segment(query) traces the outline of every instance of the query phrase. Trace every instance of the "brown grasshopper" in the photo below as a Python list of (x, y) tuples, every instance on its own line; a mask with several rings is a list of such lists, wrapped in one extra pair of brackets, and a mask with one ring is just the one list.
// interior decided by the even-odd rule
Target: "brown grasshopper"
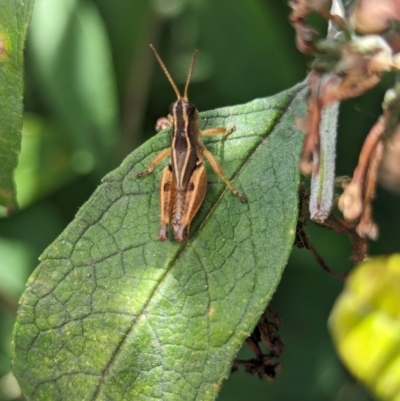
[[(197, 55), (197, 50), (193, 55), (187, 78), (183, 97), (182, 97), (163, 62), (154, 47), (150, 45), (155, 56), (177, 95), (177, 100), (170, 105), (168, 119), (168, 124), (172, 126), (172, 142), (171, 147), (164, 150), (154, 157), (146, 170), (136, 173), (137, 177), (151, 173), (157, 164), (170, 155), (170, 162), (163, 172), (160, 188), (160, 201), (161, 213), (160, 218), (159, 239), (164, 241), (167, 237), (167, 227), (171, 221), (174, 236), (177, 241), (184, 241), (187, 237), (190, 224), (200, 207), (204, 199), (207, 185), (206, 171), (203, 160), (203, 156), (207, 159), (216, 173), (225, 183), (232, 192), (236, 196), (243, 202), (247, 202), (247, 198), (239, 193), (225, 176), (219, 163), (205, 147), (200, 140), (201, 135), (216, 135), (221, 134), (226, 136), (235, 130), (235, 126), (229, 129), (223, 128), (217, 128), (201, 131), (199, 127), (199, 114), (195, 106), (189, 102), (187, 95), (188, 88)], [(165, 127), (165, 121), (157, 124)]]

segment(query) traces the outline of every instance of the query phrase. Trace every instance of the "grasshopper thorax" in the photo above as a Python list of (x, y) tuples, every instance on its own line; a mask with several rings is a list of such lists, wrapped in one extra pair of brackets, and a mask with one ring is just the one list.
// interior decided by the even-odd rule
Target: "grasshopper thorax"
[(173, 129), (173, 136), (182, 137), (182, 138), (191, 137), (196, 137), (198, 134), (198, 128), (199, 114), (195, 106), (191, 103), (181, 98), (174, 102), (170, 106), (169, 113), (172, 119), (174, 128)]

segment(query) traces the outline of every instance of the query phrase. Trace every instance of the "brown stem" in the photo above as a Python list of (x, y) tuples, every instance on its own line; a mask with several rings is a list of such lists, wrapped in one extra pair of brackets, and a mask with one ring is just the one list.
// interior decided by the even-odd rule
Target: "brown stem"
[[(331, 226), (333, 230), (338, 232), (347, 234), (351, 244), (353, 252), (351, 258), (350, 258), (353, 263), (357, 264), (363, 261), (367, 258), (368, 246), (366, 239), (359, 236), (355, 229), (354, 225), (351, 224), (333, 214), (330, 216), (330, 220), (335, 223)], [(328, 228), (326, 224), (324, 222), (324, 226)]]
[(387, 113), (384, 113), (378, 120), (372, 128), (366, 138), (360, 153), (358, 163), (353, 175), (352, 182), (358, 185), (363, 185), (365, 175), (371, 161), (372, 156), (377, 146), (386, 127), (387, 121)]
[(323, 259), (316, 250), (310, 242), (308, 244), (308, 248), (307, 248), (313, 255), (319, 265), (322, 269), (323, 270), (332, 276), (340, 280), (340, 281), (344, 283), (345, 282), (347, 278), (347, 274), (341, 274), (334, 271), (328, 267), (325, 263)]
[(375, 150), (371, 158), (369, 167), (366, 176), (366, 180), (364, 202), (364, 209), (359, 223), (356, 228), (357, 233), (363, 238), (368, 237), (373, 240), (377, 239), (378, 235), (378, 229), (372, 218), (372, 202), (375, 197), (376, 191), (378, 170), (383, 154), (383, 144), (381, 140), (376, 146)]
[(345, 219), (349, 221), (359, 221), (365, 207), (364, 200), (364, 184), (367, 171), (371, 163), (371, 159), (386, 127), (389, 115), (387, 110), (383, 114), (371, 129), (363, 145), (359, 158), (357, 166), (355, 170), (351, 181), (342, 194), (339, 199), (338, 206), (342, 212)]
[(352, 98), (359, 96), (379, 83), (380, 79), (380, 75), (374, 74), (359, 80), (359, 76), (353, 76), (358, 74), (352, 74), (347, 78), (341, 78), (337, 76), (333, 76), (331, 82), (326, 82), (323, 91), (322, 103), (323, 107), (335, 102), (339, 102), (347, 99)]
[(309, 75), (309, 80), (311, 91), (308, 101), (308, 111), (307, 130), (306, 137), (300, 163), (300, 170), (305, 175), (311, 175), (311, 173), (318, 171), (319, 161), (320, 140), (319, 131), (321, 116), (321, 107), (319, 97), (319, 91), (321, 75), (316, 71), (312, 71)]
[[(324, 271), (343, 282), (346, 282), (347, 275), (338, 273), (329, 268), (326, 264), (323, 259), (316, 250), (311, 243), (303, 227), (298, 227), (297, 236), (297, 242), (300, 242), (303, 247), (311, 252), (314, 257), (319, 265)], [(323, 226), (330, 228), (329, 227), (328, 223), (323, 223)], [(336, 231), (332, 226), (330, 227)]]

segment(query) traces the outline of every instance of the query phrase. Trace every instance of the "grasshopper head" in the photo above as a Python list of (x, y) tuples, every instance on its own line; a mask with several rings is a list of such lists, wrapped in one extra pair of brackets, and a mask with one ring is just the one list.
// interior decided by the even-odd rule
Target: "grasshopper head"
[[(179, 125), (178, 121), (184, 121), (187, 119), (189, 123), (197, 121), (199, 118), (199, 114), (194, 104), (180, 97), (178, 100), (170, 104), (169, 113), (172, 117), (175, 122)], [(183, 124), (186, 126), (188, 124)]]

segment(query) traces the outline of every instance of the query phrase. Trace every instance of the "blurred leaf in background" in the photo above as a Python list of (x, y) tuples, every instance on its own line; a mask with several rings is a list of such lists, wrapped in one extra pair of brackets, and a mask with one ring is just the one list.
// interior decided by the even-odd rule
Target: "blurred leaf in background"
[[(78, 151), (86, 151), (87, 166), (82, 172), (89, 172), (93, 167), (103, 174), (113, 166), (112, 157), (116, 141), (118, 108), (115, 78), (111, 57), (111, 51), (104, 24), (97, 9), (92, 3), (71, 0), (56, 2), (49, 0), (40, 0), (36, 4), (30, 28), (30, 46), (32, 59), (41, 91), (53, 117), (62, 124), (64, 133), (73, 143)], [(73, 163), (74, 155), (72, 155), (72, 166), (79, 172), (82, 167)]]
[[(200, 111), (246, 102), (282, 91), (304, 79), (308, 62), (295, 48), (293, 31), (287, 21), (289, 11), (285, 1), (249, 0), (154, 0), (150, 1), (110, 0), (36, 0), (36, 10), (26, 50), (25, 110), (22, 152), (17, 176), (18, 196), (24, 208), (20, 213), (0, 221), (0, 240), (10, 245), (8, 253), (14, 254), (6, 268), (18, 283), (18, 298), (27, 274), (36, 266), (39, 254), (57, 237), (96, 188), (102, 175), (114, 167), (137, 146), (154, 134), (155, 120), (167, 113), (169, 104), (175, 97), (169, 84), (158, 68), (147, 44), (154, 43), (179, 86), (186, 79), (187, 61), (195, 48), (199, 49), (199, 57), (189, 95)], [(328, 334), (326, 323), (332, 304), (341, 290), (340, 283), (318, 270), (317, 264), (305, 250), (295, 250), (271, 304), (283, 319), (282, 336), (286, 345), (281, 372), (274, 383), (267, 383), (240, 372), (233, 374), (223, 386), (219, 400), (239, 401), (250, 397), (255, 400), (300, 401), (366, 401), (371, 399), (341, 365)], [(393, 78), (388, 76), (379, 86), (365, 96), (344, 103), (341, 107), (337, 167), (338, 175), (352, 174), (365, 135), (379, 115), (383, 94)], [(399, 197), (380, 190), (375, 205), (375, 215), (380, 228), (380, 239), (371, 245), (371, 254), (399, 252), (400, 224)], [(321, 229), (311, 228), (311, 239), (331, 268), (346, 271), (351, 265), (347, 258), (351, 251), (346, 239)], [(13, 317), (2, 312), (0, 324), (1, 373), (10, 371), (9, 352)], [(10, 382), (7, 375), (0, 385)], [(21, 251), (25, 258), (16, 257)], [(245, 348), (241, 355), (249, 355)]]
[(46, 111), (45, 117), (36, 111), (25, 115), (21, 162), (17, 173), (18, 185), (22, 187), (21, 201), (24, 205), (48, 194), (67, 184), (75, 176), (89, 173), (93, 170), (95, 176), (99, 178), (117, 164), (114, 157), (117, 140), (118, 102), (116, 87), (116, 80), (112, 64), (111, 51), (104, 24), (96, 7), (91, 2), (38, 0), (36, 4), (29, 32), (29, 39), (27, 55), (28, 59), (27, 66), (32, 65), (32, 72), (28, 69), (27, 76), (31, 74)]
[(369, 388), (381, 400), (395, 401), (400, 399), (400, 254), (387, 257), (374, 258), (358, 266), (349, 277), (344, 289), (336, 301), (330, 317), (330, 329), (336, 346), (341, 358), (352, 373)]

